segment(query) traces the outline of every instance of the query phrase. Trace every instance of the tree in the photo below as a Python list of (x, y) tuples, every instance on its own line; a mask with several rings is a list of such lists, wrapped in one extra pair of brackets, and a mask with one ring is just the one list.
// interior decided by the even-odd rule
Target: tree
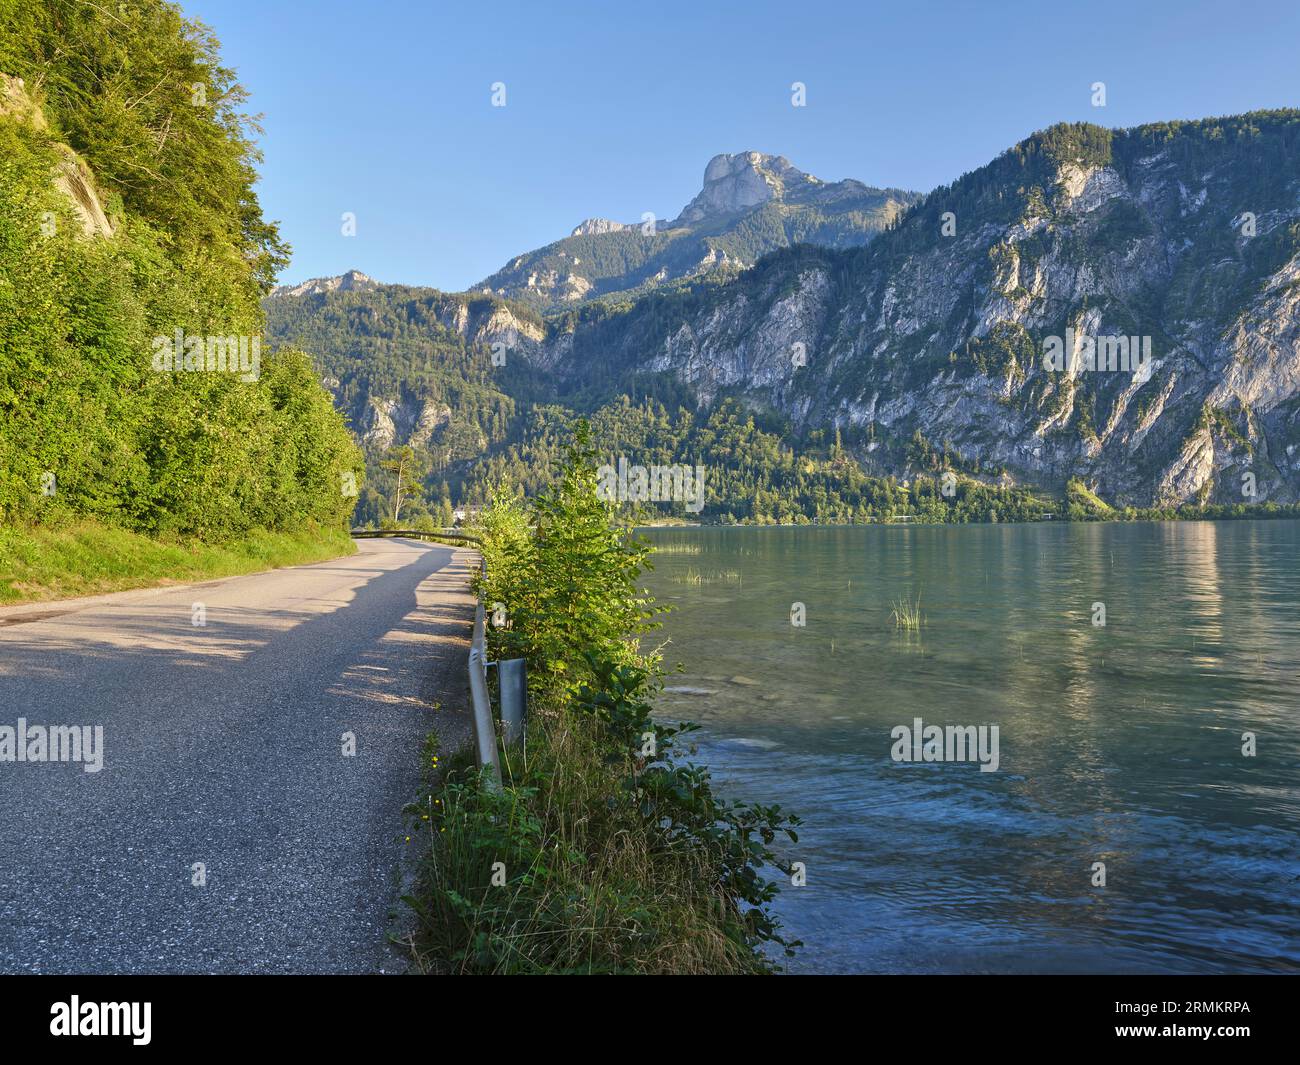
[(396, 475), (396, 483), (392, 499), (392, 522), (394, 526), (399, 525), (403, 502), (419, 502), (422, 497), (421, 482), (428, 459), (408, 445), (389, 447), (382, 464), (382, 468)]

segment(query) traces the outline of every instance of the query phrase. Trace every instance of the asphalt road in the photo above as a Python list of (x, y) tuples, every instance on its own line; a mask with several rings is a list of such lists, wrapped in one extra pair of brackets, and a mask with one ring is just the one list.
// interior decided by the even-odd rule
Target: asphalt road
[[(417, 796), (422, 740), (435, 727), (449, 747), (468, 736), (465, 662), (472, 618), (471, 553), (411, 540), (361, 540), (357, 556), (205, 584), (0, 610), (0, 729), (38, 726), (103, 726), (103, 768), (96, 773), (75, 762), (0, 761), (0, 972), (154, 973), (163, 972), (381, 972), (401, 968), (401, 953), (387, 944), (404, 844), (402, 807)], [(344, 754), (344, 732), (355, 735), (355, 755)], [(195, 603), (203, 604), (206, 624), (195, 625)], [(206, 884), (196, 885), (195, 863), (202, 863)]]

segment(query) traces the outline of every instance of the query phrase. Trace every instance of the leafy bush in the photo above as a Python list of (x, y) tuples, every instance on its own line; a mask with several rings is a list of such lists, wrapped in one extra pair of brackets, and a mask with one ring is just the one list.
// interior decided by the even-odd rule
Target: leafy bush
[(561, 475), (554, 486), (534, 497), (527, 512), (500, 497), (482, 524), (487, 575), (477, 587), (485, 602), (506, 604), (510, 626), (493, 636), (494, 650), (502, 657), (526, 657), (533, 680), (555, 696), (570, 692), (584, 676), (584, 654), (590, 648), (602, 648), (619, 661), (639, 660), (631, 641), (655, 627), (653, 602), (637, 588), (637, 578), (648, 563), (651, 547), (614, 524), (614, 508), (597, 497), (597, 455), (586, 423), (579, 423)]
[(429, 802), (412, 806), (423, 851), (420, 891), (408, 899), (422, 920), (414, 951), (425, 968), (470, 973), (601, 972), (644, 973), (750, 973), (771, 971), (770, 943), (792, 950), (769, 907), (777, 887), (763, 876), (765, 866), (781, 864), (771, 848), (780, 835), (795, 841), (798, 821), (779, 807), (726, 801), (714, 792), (707, 768), (676, 760), (677, 740), (695, 726), (654, 721), (651, 702), (661, 675), (658, 655), (640, 648), (636, 639), (654, 628), (655, 605), (634, 583), (647, 563), (648, 547), (614, 526), (612, 509), (597, 496), (590, 431), (580, 422), (557, 483), (527, 510), (500, 499), (478, 524), (488, 569), (479, 594), (507, 605), (508, 626), (492, 635), (495, 655), (524, 655), (530, 668), (530, 720), (522, 748), (502, 748), (503, 786), (462, 757), (431, 789)]

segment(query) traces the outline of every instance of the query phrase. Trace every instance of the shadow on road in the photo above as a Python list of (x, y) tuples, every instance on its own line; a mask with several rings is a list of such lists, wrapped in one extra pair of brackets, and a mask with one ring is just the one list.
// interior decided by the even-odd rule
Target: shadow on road
[[(464, 667), (471, 617), (468, 553), (421, 544), (391, 541), (351, 568), (333, 563), (248, 577), (0, 629), (0, 724), (78, 724), (104, 727), (104, 770), (92, 775), (69, 763), (0, 765), (0, 803), (11, 815), (0, 821), (0, 971), (374, 971), (385, 964), (383, 934), (402, 829), (399, 811), (418, 789), (420, 745), (432, 726), (454, 743), (467, 732)], [(194, 599), (206, 602), (206, 626), (191, 625)], [(207, 885), (193, 884), (195, 863), (202, 863)], [(354, 738), (355, 755), (344, 754), (345, 733)]]

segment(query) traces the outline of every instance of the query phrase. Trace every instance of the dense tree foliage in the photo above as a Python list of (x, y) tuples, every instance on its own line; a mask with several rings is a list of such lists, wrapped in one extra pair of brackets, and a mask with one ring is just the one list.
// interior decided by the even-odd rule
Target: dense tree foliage
[[(224, 540), (257, 528), (277, 529), (308, 521), (337, 524), (353, 509), (361, 459), (307, 355), (263, 349), (260, 299), (286, 252), (273, 226), (263, 220), (252, 188), (256, 158), (248, 122), (238, 110), (244, 93), (220, 62), (212, 34), (160, 0), (101, 6), (60, 0), (0, 1), (0, 74), (6, 75), (0, 118), (0, 517), (7, 521), (92, 517), (130, 529)], [(157, 357), (179, 332), (186, 338), (239, 338), (246, 358), (240, 373), (200, 360), (197, 372), (170, 371)], [(100, 200), (111, 226), (86, 226)]]
[[(689, 499), (626, 501), (620, 512), (625, 521), (688, 520), (712, 523), (843, 523), (903, 519), (954, 522), (997, 520), (1035, 520), (1055, 507), (1024, 488), (1003, 488), (975, 476), (959, 455), (941, 452), (910, 455), (914, 464), (926, 471), (909, 480), (870, 475), (850, 453), (842, 434), (813, 433), (798, 447), (788, 444), (786, 427), (727, 400), (707, 416), (680, 407), (674, 413), (652, 398), (636, 401), (626, 396), (590, 414), (592, 434), (599, 443), (598, 465), (618, 466), (619, 460), (645, 468), (685, 465), (703, 472), (703, 510), (694, 511)], [(488, 498), (496, 485), (509, 484), (534, 492), (545, 484), (545, 471), (561, 458), (568, 429), (567, 413), (560, 407), (535, 409), (519, 443), (510, 445), (472, 465), (461, 484), (466, 499), (477, 502)], [(945, 494), (944, 471), (952, 473)]]

